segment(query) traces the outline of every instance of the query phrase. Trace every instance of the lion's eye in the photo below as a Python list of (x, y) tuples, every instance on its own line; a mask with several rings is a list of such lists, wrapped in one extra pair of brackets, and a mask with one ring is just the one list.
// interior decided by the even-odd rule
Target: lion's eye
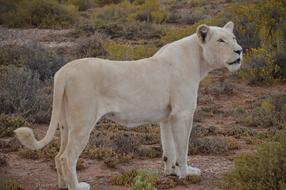
[(222, 39), (219, 39), (216, 41), (221, 42), (226, 42)]

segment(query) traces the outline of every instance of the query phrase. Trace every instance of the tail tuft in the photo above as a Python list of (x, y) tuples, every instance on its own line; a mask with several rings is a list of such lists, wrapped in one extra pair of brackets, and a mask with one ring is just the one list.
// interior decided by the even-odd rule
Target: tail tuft
[(14, 132), (21, 143), (28, 148), (33, 150), (37, 150), (41, 148), (42, 148), (39, 143), (36, 139), (32, 130), (33, 129), (31, 129), (27, 127), (23, 127), (16, 129)]

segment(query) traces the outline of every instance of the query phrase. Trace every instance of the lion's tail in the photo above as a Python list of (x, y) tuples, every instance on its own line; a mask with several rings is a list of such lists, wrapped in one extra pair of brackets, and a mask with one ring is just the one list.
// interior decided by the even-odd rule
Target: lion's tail
[(23, 127), (19, 128), (14, 131), (16, 135), (16, 136), (22, 144), (28, 148), (33, 150), (37, 150), (42, 148), (46, 145), (51, 142), (58, 126), (61, 111), (62, 105), (65, 86), (65, 81), (63, 80), (59, 80), (56, 73), (54, 80), (54, 85), (53, 102), (51, 119), (49, 127), (47, 132), (44, 138), (38, 141), (35, 137), (33, 132), (32, 129), (31, 129), (27, 127)]

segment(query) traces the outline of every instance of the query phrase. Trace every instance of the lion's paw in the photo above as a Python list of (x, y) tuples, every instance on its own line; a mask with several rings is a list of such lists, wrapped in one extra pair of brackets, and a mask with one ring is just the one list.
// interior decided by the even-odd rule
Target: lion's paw
[(193, 167), (189, 166), (188, 165), (185, 169), (181, 169), (180, 175), (179, 176), (180, 178), (184, 178), (188, 176), (200, 176), (201, 174), (201, 170), (198, 168)]
[(201, 170), (199, 168), (188, 166), (187, 171), (187, 175), (190, 176), (200, 176), (201, 174)]
[(89, 184), (84, 182), (81, 182), (77, 185), (76, 190), (90, 190), (90, 185)]

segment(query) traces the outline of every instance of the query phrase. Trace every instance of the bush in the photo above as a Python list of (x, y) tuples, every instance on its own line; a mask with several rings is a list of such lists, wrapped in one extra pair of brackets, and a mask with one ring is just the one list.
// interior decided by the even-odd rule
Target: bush
[(89, 147), (86, 154), (87, 154), (88, 158), (91, 159), (104, 160), (105, 158), (112, 157), (116, 156), (116, 154), (111, 148), (97, 147)]
[(15, 2), (16, 9), (9, 10), (9, 11), (1, 15), (1, 20), (4, 25), (10, 27), (28, 27), (51, 28), (65, 28), (75, 24), (76, 20), (76, 8), (71, 5), (66, 5), (60, 4), (55, 0), (48, 1), (42, 0), (35, 0), (27, 1), (29, 0), (19, 1)]
[(81, 41), (76, 48), (76, 52), (75, 53), (77, 58), (94, 57), (103, 57), (107, 56), (108, 53), (107, 52), (103, 47), (101, 43), (101, 40), (97, 38), (88, 38)]
[(31, 149), (24, 148), (19, 151), (19, 155), (24, 158), (29, 159), (36, 160), (38, 159), (53, 160), (58, 153), (59, 152), (59, 148), (60, 144), (59, 143), (59, 139), (57, 138), (56, 137), (53, 141), (42, 149), (40, 150), (29, 150)]
[(39, 74), (33, 72), (29, 69), (23, 68), (19, 68), (12, 66), (8, 66), (10, 67), (1, 68), (0, 80), (5, 82), (0, 83), (0, 104), (1, 104), (0, 108), (2, 113), (25, 113), (29, 112), (29, 108), (33, 105), (36, 93), (40, 86)]
[(137, 175), (134, 179), (132, 184), (130, 190), (138, 190), (142, 189), (147, 190), (156, 190), (155, 186), (154, 186), (156, 182), (158, 179), (158, 172), (153, 170), (148, 170), (147, 169), (139, 171)]
[(138, 152), (139, 148), (139, 141), (134, 138), (131, 138), (130, 136), (123, 134), (124, 135), (119, 135), (114, 137), (113, 142), (113, 147), (115, 151), (119, 153), (134, 154)]
[(224, 79), (222, 80), (211, 82), (208, 84), (207, 85), (205, 80), (204, 80), (201, 86), (201, 91), (205, 94), (209, 94), (217, 96), (221, 95), (225, 96), (226, 95), (232, 95), (234, 94), (235, 86), (233, 82), (227, 79)]
[(39, 123), (49, 123), (50, 121), (52, 109), (52, 104), (53, 98), (52, 100), (53, 94), (53, 90), (52, 85), (50, 82), (52, 81), (49, 81), (43, 84), (45, 85), (41, 88), (37, 90), (37, 94), (35, 96), (35, 101), (33, 105), (30, 109), (31, 109), (31, 113), (28, 115), (28, 119), (31, 121)]
[(148, 169), (144, 169), (136, 170), (133, 169), (124, 173), (123, 174), (112, 179), (112, 183), (116, 185), (131, 185), (130, 189), (133, 190), (137, 190), (141, 189), (152, 190), (156, 189), (155, 186), (154, 186), (158, 179), (158, 172), (153, 170)]
[(232, 136), (236, 138), (247, 137), (252, 137), (256, 135), (258, 133), (253, 129), (245, 127), (240, 127), (234, 126), (236, 127), (232, 127), (228, 128), (225, 132), (225, 135)]
[(242, 116), (242, 123), (246, 124), (250, 126), (263, 127), (265, 128), (274, 127), (279, 129), (286, 128), (286, 95), (284, 94), (278, 94), (276, 95), (268, 96), (261, 99), (255, 102), (250, 106), (250, 110), (249, 110), (244, 114)]
[(4, 20), (3, 15), (5, 15), (5, 13), (12, 11), (16, 11), (17, 6), (15, 5), (20, 1), (18, 0), (0, 0), (0, 5), (1, 3), (0, 10), (0, 24), (3, 24)]
[(9, 137), (14, 135), (14, 130), (24, 125), (25, 123), (25, 119), (23, 117), (19, 116), (13, 116), (2, 114), (0, 114), (0, 137)]
[(26, 118), (30, 121), (35, 122), (48, 122), (50, 115), (52, 103), (52, 88), (43, 85), (46, 83), (41, 82), (38, 74), (24, 67), (23, 68), (19, 68), (11, 66), (1, 68), (0, 80), (5, 81), (0, 84), (0, 113), (12, 114), (10, 113), (18, 114)]
[(137, 11), (137, 6), (128, 2), (129, 1), (125, 1), (117, 5), (106, 6), (101, 10), (97, 12), (93, 15), (93, 19), (84, 25), (80, 27), (84, 29), (90, 28), (87, 30), (92, 31), (97, 30), (106, 34), (114, 38), (122, 37), (129, 40), (147, 39), (154, 38), (160, 38), (163, 33), (160, 27), (156, 25), (149, 23), (144, 23), (135, 21), (133, 17), (136, 17)]
[[(264, 0), (264, 1), (253, 3), (236, 4), (229, 7), (221, 14), (218, 20), (223, 23), (230, 20), (234, 21), (235, 25), (235, 33), (240, 43), (246, 50), (254, 48), (254, 49), (258, 49), (262, 48), (264, 50), (257, 51), (253, 53), (262, 53), (257, 58), (256, 54), (252, 55), (254, 60), (259, 60), (260, 64), (256, 67), (265, 67), (266, 71), (264, 71), (270, 73), (270, 77), (281, 80), (286, 81), (285, 72), (285, 62), (283, 61), (285, 56), (286, 44), (284, 43), (286, 39), (286, 26), (285, 22), (286, 16), (286, 2), (283, 0)], [(277, 70), (277, 66), (282, 68)], [(263, 54), (261, 51), (264, 51), (265, 57)], [(269, 59), (272, 55), (271, 62)], [(266, 64), (271, 65), (266, 67)], [(269, 14), (264, 14), (267, 12)], [(266, 75), (268, 73), (263, 73)]]
[(232, 149), (236, 149), (238, 148), (238, 144), (236, 143), (234, 139), (231, 139), (231, 142), (229, 138), (219, 137), (214, 136), (212, 137), (197, 138), (191, 139), (189, 150), (189, 152), (192, 154), (222, 154), (227, 152)]
[(137, 153), (140, 158), (158, 158), (162, 156), (161, 147), (154, 147), (144, 146), (144, 147), (139, 149), (138, 153)]
[(285, 138), (279, 142), (273, 142), (263, 145), (261, 145), (257, 152), (252, 154), (243, 154), (235, 159), (235, 168), (225, 176), (225, 181), (227, 184), (227, 189), (240, 190), (258, 190), (281, 189), (285, 189), (286, 185), (286, 143)]
[(0, 189), (3, 190), (25, 190), (18, 182), (10, 179), (7, 179), (3, 177), (1, 177), (0, 180)]
[(185, 24), (189, 24), (191, 25), (196, 23), (197, 22), (206, 18), (205, 11), (204, 9), (200, 7), (195, 7), (197, 8), (193, 8), (191, 12), (187, 14), (182, 16), (178, 21), (180, 23)]
[(134, 14), (137, 16), (135, 16), (137, 20), (142, 21), (157, 23), (161, 23), (165, 21), (166, 20), (168, 15), (166, 11), (160, 7), (160, 3), (156, 0), (146, 0), (139, 8), (139, 12)]
[(257, 20), (258, 16), (256, 11), (259, 4), (251, 3), (246, 3), (242, 4), (235, 4), (229, 7), (224, 11), (222, 12), (220, 17), (221, 21), (218, 22), (224, 23), (228, 22), (230, 20), (234, 22), (235, 24), (234, 32), (239, 42), (242, 46), (243, 48), (248, 49), (253, 48), (257, 48), (260, 46), (260, 42), (258, 33)]
[(133, 169), (123, 173), (119, 176), (114, 177), (111, 181), (113, 185), (119, 185), (130, 186), (130, 189), (134, 190), (138, 190), (147, 189), (145, 190), (165, 189), (173, 188), (177, 185), (181, 185), (196, 184), (200, 182), (201, 180), (202, 179), (198, 176), (188, 176), (184, 179), (180, 179), (172, 177), (161, 177), (159, 176), (159, 172), (157, 170), (149, 169)]
[(108, 5), (111, 4), (116, 4), (122, 2), (122, 0), (94, 0), (97, 5), (102, 6)]
[(0, 167), (4, 167), (8, 166), (7, 157), (5, 154), (1, 153), (0, 154)]
[(160, 27), (156, 25), (148, 23), (140, 23), (132, 21), (126, 23), (120, 22), (108, 22), (97, 20), (94, 25), (95, 29), (101, 32), (103, 32), (112, 38), (123, 38), (127, 40), (131, 40), (152, 39), (158, 39), (164, 34)]
[(274, 63), (274, 60), (272, 56), (267, 50), (263, 49), (253, 49), (247, 53), (245, 57), (244, 64), (243, 63), (242, 68), (239, 72), (239, 76), (244, 80), (248, 81), (249, 84), (270, 84), (279, 79), (275, 78), (276, 74), (280, 69), (279, 66)]
[(52, 78), (56, 71), (66, 63), (65, 59), (57, 55), (54, 51), (48, 50), (39, 44), (37, 43), (30, 43), (24, 45), (20, 47), (16, 47), (12, 46), (6, 48), (1, 51), (0, 56), (0, 65), (10, 65), (25, 66), (31, 70), (39, 73), (40, 76), (39, 76), (42, 81)]
[(117, 185), (129, 185), (133, 182), (134, 178), (138, 175), (138, 171), (134, 169), (129, 171), (128, 171), (121, 174), (122, 175), (117, 176), (112, 179), (112, 184)]
[(152, 56), (155, 52), (156, 52), (157, 48), (153, 46), (137, 45), (132, 46), (132, 45), (129, 46), (123, 43), (111, 41), (106, 41), (103, 43), (103, 47), (105, 48), (109, 55), (108, 58), (114, 60), (135, 60)]
[(85, 11), (89, 9), (94, 7), (95, 5), (95, 4), (94, 0), (67, 0), (67, 3), (65, 3), (69, 5), (73, 5), (79, 8), (77, 9), (80, 11)]

